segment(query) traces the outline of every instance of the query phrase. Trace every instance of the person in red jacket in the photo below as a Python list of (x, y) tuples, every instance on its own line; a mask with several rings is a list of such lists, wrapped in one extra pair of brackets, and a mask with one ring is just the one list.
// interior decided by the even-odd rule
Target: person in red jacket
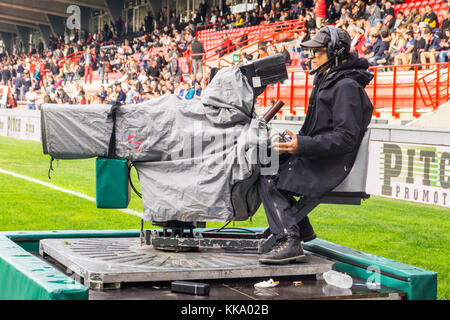
[(314, 8), (314, 12), (316, 20), (316, 24), (317, 28), (321, 28), (322, 22), (325, 19), (326, 15), (326, 1), (324, 0), (315, 0)]

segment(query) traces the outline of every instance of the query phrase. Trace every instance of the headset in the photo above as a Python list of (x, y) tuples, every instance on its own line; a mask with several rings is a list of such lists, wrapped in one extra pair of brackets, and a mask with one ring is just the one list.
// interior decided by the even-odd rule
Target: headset
[(344, 54), (345, 48), (342, 44), (339, 38), (339, 36), (337, 30), (334, 26), (326, 26), (329, 31), (330, 37), (330, 41), (328, 44), (327, 48), (327, 52), (329, 60), (317, 68), (311, 71), (309, 75), (313, 75), (318, 72), (321, 68), (334, 62), (333, 67), (334, 67), (338, 66), (339, 62), (339, 60), (342, 60)]

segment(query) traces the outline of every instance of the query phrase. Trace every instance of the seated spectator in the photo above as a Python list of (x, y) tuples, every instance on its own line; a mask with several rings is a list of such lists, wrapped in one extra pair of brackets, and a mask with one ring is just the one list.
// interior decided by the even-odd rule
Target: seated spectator
[(130, 89), (126, 94), (125, 104), (129, 104), (133, 103), (134, 100), (136, 95), (137, 95), (137, 91), (136, 86), (137, 85), (133, 84)]
[[(432, 33), (431, 29), (427, 28), (429, 29), (426, 29), (424, 34), (425, 42), (425, 46), (423, 50), (421, 51), (420, 56), (420, 60), (422, 64), (426, 64), (428, 63), (432, 64), (436, 63), (436, 54), (441, 50), (439, 37), (438, 37)], [(426, 69), (430, 69), (432, 66), (427, 67), (429, 68), (425, 67)]]
[(283, 55), (286, 66), (290, 66), (291, 64), (291, 60), (289, 51), (287, 49), (287, 45), (282, 43), (281, 48), (282, 46), (280, 54), (281, 53)]
[(444, 14), (443, 18), (444, 18), (441, 25), (441, 29), (445, 36), (445, 30), (449, 29), (450, 27), (450, 12), (448, 11)]
[(258, 59), (266, 57), (269, 55), (266, 49), (264, 48), (260, 48), (258, 51)]
[(104, 103), (106, 99), (108, 94), (106, 90), (102, 84), (100, 87), (100, 92), (98, 94), (101, 103)]
[(62, 86), (59, 86), (57, 90), (56, 89), (55, 99), (56, 103), (61, 104), (65, 104), (70, 102), (70, 98), (69, 96), (64, 90)]
[(396, 18), (394, 20), (394, 24), (391, 30), (391, 32), (395, 31), (398, 28), (405, 22), (404, 16), (402, 11), (398, 11), (397, 14)]
[(427, 23), (427, 24), (433, 31), (437, 28), (439, 28), (437, 16), (433, 11), (431, 5), (427, 5), (426, 7), (425, 5), (425, 13), (423, 17), (423, 22)]
[(194, 88), (195, 92), (194, 99), (200, 99), (203, 90), (201, 85), (200, 83), (196, 83)]
[(414, 24), (419, 24), (423, 19), (421, 14), (420, 13), (418, 8), (416, 7), (415, 6), (412, 10), (411, 17), (410, 21), (407, 21), (408, 26), (409, 25)]
[(389, 48), (387, 53), (384, 59), (380, 60), (378, 60), (378, 63), (383, 64), (391, 65), (394, 61), (395, 57), (405, 51), (405, 46), (406, 42), (401, 32), (397, 31), (394, 31), (391, 35), (391, 39)]
[(386, 31), (380, 33), (381, 37), (381, 39), (372, 36), (370, 40), (370, 44), (371, 44), (369, 53), (366, 57), (371, 65), (373, 66), (377, 66), (378, 64), (378, 60), (384, 59), (389, 48), (390, 43), (386, 40), (389, 39), (389, 33)]
[(377, 22), (382, 21), (380, 8), (377, 4), (377, 2), (376, 0), (372, 0), (370, 1), (370, 5), (367, 9), (369, 16), (367, 20), (368, 20), (371, 26), (374, 26)]
[(352, 39), (350, 51), (357, 51), (359, 55), (363, 55), (364, 54), (363, 49), (362, 49), (365, 42), (364, 31), (363, 29), (356, 27), (355, 28), (351, 28), (349, 31), (349, 35), (350, 35)]
[(117, 82), (115, 86), (115, 91), (117, 95), (116, 100), (116, 104), (117, 102), (121, 103), (124, 103), (126, 99), (126, 95), (124, 91), (122, 90), (122, 86), (120, 82)]
[(439, 54), (439, 62), (447, 62), (448, 58), (449, 60), (450, 48), (450, 29), (446, 28), (448, 29), (445, 29), (445, 35), (446, 41), (445, 39), (443, 43), (442, 41), (440, 45), (442, 49), (442, 50)]
[(416, 64), (420, 63), (420, 54), (423, 50), (425, 46), (425, 40), (422, 36), (420, 31), (415, 31), (414, 33), (414, 37), (415, 41), (413, 51), (412, 49), (411, 62), (412, 64)]
[(191, 86), (188, 85), (190, 84), (185, 84), (187, 85), (187, 89), (185, 87), (186, 92), (184, 97), (188, 100), (192, 100), (195, 94), (195, 89)]
[(412, 56), (412, 52), (414, 48), (414, 45), (416, 41), (414, 38), (414, 34), (410, 31), (406, 32), (406, 37), (405, 50), (394, 57), (394, 65), (409, 65), (411, 62)]
[(385, 16), (384, 20), (383, 21), (383, 25), (385, 26), (392, 32), (394, 28), (395, 23), (395, 19), (394, 16), (389, 14), (390, 15)]
[(380, 10), (383, 17), (387, 17), (388, 15), (392, 15), (390, 16), (395, 17), (395, 12), (393, 6), (392, 8), (392, 3), (390, 1), (386, 1), (383, 6), (383, 0), (382, 3), (381, 10)]

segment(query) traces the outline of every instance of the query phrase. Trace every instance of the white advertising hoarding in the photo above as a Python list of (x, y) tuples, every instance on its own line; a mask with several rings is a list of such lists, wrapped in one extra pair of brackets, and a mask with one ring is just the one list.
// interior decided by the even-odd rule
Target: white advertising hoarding
[(370, 156), (367, 183), (367, 193), (377, 195), (403, 200), (412, 201), (428, 204), (432, 204), (446, 207), (450, 207), (449, 186), (450, 188), (450, 147), (446, 146), (421, 145), (391, 142), (371, 141), (370, 146)]
[(0, 136), (6, 136), (15, 138), (20, 139), (28, 140), (41, 141), (40, 122), (40, 111), (20, 110), (0, 109)]

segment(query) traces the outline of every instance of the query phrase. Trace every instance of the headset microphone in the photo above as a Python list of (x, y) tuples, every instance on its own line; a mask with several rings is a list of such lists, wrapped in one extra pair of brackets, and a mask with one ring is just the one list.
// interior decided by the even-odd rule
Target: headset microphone
[(310, 71), (309, 75), (313, 75), (316, 73), (322, 68), (328, 65), (333, 62), (334, 58), (335, 60), (335, 66), (337, 66), (339, 57), (344, 53), (345, 49), (343, 46), (342, 48), (335, 52), (335, 54), (328, 59), (325, 63), (318, 67)]

